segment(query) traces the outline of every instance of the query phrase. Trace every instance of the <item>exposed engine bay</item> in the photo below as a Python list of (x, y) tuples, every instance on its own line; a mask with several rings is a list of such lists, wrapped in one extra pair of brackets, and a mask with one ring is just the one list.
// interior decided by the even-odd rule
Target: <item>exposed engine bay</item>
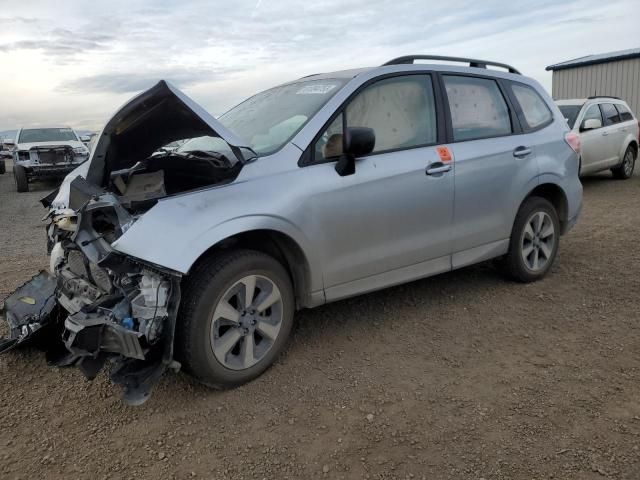
[(122, 205), (135, 210), (145, 209), (153, 205), (157, 199), (180, 193), (214, 185), (224, 184), (236, 178), (242, 166), (240, 162), (233, 162), (223, 154), (211, 151), (189, 151), (184, 153), (173, 152), (161, 153), (137, 162), (131, 167), (110, 172), (108, 182), (108, 189), (117, 196)]
[[(237, 177), (251, 152), (212, 118), (166, 82), (161, 82), (122, 108), (105, 127), (83, 174), (69, 175), (60, 188), (43, 199), (42, 203), (49, 209), (47, 231), (50, 269), (39, 273), (4, 300), (0, 315), (8, 323), (9, 335), (0, 339), (0, 354), (33, 339), (46, 337), (42, 345), (51, 364), (58, 366), (78, 366), (90, 380), (109, 362), (111, 381), (122, 386), (125, 402), (139, 405), (149, 397), (152, 387), (168, 368), (179, 369), (180, 365), (172, 359), (176, 318), (180, 302), (182, 274), (119, 252), (111, 245), (162, 198), (202, 188), (208, 188), (231, 182)], [(198, 139), (198, 145), (214, 145), (216, 149), (194, 148), (174, 151), (162, 147), (172, 142)]]

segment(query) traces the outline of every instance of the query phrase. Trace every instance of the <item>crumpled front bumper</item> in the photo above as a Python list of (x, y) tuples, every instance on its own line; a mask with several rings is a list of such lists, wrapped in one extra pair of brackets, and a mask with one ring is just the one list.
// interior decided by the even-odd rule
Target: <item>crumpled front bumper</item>
[(27, 161), (25, 162), (19, 162), (16, 164), (24, 167), (28, 177), (33, 179), (56, 178), (63, 178), (78, 167), (82, 162), (65, 163), (55, 164), (41, 164)]
[(0, 321), (8, 332), (6, 336), (0, 336), (0, 355), (31, 340), (46, 352), (48, 364), (59, 367), (76, 366), (91, 380), (96, 377), (107, 361), (113, 364), (110, 374), (111, 380), (123, 388), (123, 400), (130, 405), (140, 405), (149, 398), (152, 388), (167, 369), (179, 370), (180, 366), (173, 359), (173, 344), (177, 309), (180, 299), (180, 288), (179, 277), (170, 278), (171, 292), (161, 338), (151, 346), (145, 334), (129, 325), (115, 322), (111, 312), (107, 313), (100, 308), (88, 307), (74, 313), (67, 312), (60, 301), (66, 298), (61, 278), (55, 278), (46, 271), (42, 271), (6, 298), (0, 309)]

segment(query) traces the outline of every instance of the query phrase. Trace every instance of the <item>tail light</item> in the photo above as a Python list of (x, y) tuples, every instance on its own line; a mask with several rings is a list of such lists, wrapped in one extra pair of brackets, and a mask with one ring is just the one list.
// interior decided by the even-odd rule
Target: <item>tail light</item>
[(574, 132), (569, 132), (565, 134), (565, 140), (570, 147), (578, 154), (580, 154), (580, 146), (581, 148), (580, 138), (578, 134)]

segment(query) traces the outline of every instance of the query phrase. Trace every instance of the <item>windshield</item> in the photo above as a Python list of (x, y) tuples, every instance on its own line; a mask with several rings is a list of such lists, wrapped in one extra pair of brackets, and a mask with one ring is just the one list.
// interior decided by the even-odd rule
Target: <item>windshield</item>
[(23, 129), (20, 133), (18, 142), (21, 143), (43, 142), (62, 141), (78, 141), (72, 129), (68, 128), (43, 128), (41, 129)]
[(219, 137), (205, 136), (191, 138), (183, 143), (176, 151), (177, 153), (202, 152), (215, 152), (226, 156), (228, 159), (233, 161), (236, 157), (227, 143)]
[(329, 99), (344, 85), (346, 80), (338, 79), (322, 79), (305, 81), (273, 88), (264, 92), (257, 94), (232, 109), (218, 119), (226, 127), (249, 143), (250, 147), (260, 156), (272, 154), (284, 146)]
[(230, 149), (226, 142), (219, 137), (205, 136), (201, 136), (190, 139), (181, 145), (176, 151), (180, 153), (185, 153), (195, 151), (226, 153)]
[(580, 111), (583, 105), (562, 105), (558, 107), (566, 120), (570, 128), (573, 129), (575, 122)]

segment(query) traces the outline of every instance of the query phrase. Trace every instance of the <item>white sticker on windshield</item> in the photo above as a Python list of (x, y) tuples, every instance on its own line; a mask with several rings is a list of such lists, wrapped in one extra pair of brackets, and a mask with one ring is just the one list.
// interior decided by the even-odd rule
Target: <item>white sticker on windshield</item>
[(327, 93), (337, 86), (334, 84), (312, 84), (310, 85), (306, 85), (296, 92), (296, 94), (319, 94), (323, 95)]

